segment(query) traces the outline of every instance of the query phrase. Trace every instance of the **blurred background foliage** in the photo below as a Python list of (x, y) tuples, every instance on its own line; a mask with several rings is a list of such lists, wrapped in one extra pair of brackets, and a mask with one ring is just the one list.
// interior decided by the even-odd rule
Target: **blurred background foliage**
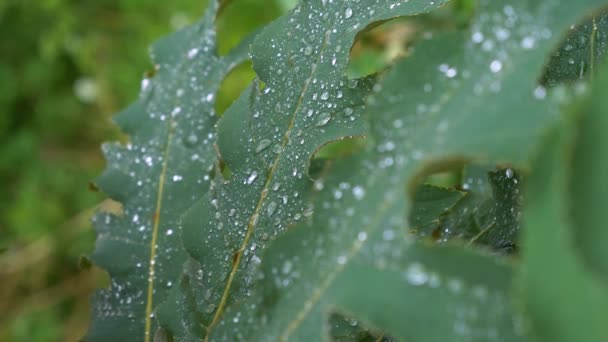
[[(205, 0), (176, 0), (164, 2), (141, 0), (2, 0), (0, 7), (0, 341), (78, 341), (88, 327), (90, 294), (107, 281), (102, 271), (92, 268), (83, 255), (90, 254), (94, 247), (94, 234), (89, 222), (92, 213), (101, 205), (111, 205), (102, 194), (87, 190), (87, 184), (99, 174), (105, 165), (99, 145), (106, 140), (126, 140), (111, 122), (109, 118), (136, 97), (143, 72), (152, 68), (147, 52), (150, 44), (159, 37), (197, 20), (207, 4)], [(473, 0), (459, 0), (447, 9), (421, 19), (393, 21), (362, 34), (353, 48), (350, 76), (366, 75), (382, 69), (392, 60), (405, 55), (409, 44), (422, 28), (464, 25), (471, 13)], [(225, 53), (247, 33), (268, 22), (293, 6), (297, 0), (235, 0), (224, 9), (218, 24), (219, 53)], [(222, 112), (254, 76), (250, 63), (244, 63), (224, 81), (216, 108)]]

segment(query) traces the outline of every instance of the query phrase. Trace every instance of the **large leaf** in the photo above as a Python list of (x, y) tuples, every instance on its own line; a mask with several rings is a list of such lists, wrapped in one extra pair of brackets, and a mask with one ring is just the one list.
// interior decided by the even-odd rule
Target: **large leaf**
[(130, 142), (125, 146), (117, 144), (106, 145), (104, 151), (109, 165), (97, 183), (110, 197), (122, 203), (122, 214), (118, 216), (102, 212), (94, 219), (98, 234), (93, 261), (108, 271), (111, 278), (110, 288), (98, 292), (94, 299), (93, 319), (86, 339), (93, 341), (121, 341), (150, 340), (156, 329), (153, 313), (154, 306), (161, 302), (178, 278), (181, 267), (186, 258), (178, 233), (180, 215), (208, 191), (209, 173), (215, 160), (212, 145), (216, 139), (214, 129), (217, 118), (214, 112), (214, 99), (221, 81), (229, 71), (247, 56), (248, 42), (223, 58), (216, 55), (214, 22), (218, 5), (216, 0), (212, 2), (202, 21), (159, 41), (152, 49), (152, 56), (156, 66), (155, 77), (143, 79), (141, 97), (126, 110), (114, 118), (124, 132), (130, 134)]
[[(524, 221), (525, 225), (523, 244), (523, 268), (521, 286), (526, 312), (530, 315), (530, 327), (538, 341), (608, 341), (608, 328), (605, 323), (608, 312), (608, 288), (590, 271), (586, 262), (590, 260), (594, 270), (599, 269), (603, 271), (607, 254), (605, 247), (606, 226), (602, 220), (605, 216), (604, 196), (606, 187), (600, 178), (605, 178), (606, 174), (589, 167), (590, 158), (599, 162), (599, 169), (607, 170), (601, 153), (606, 153), (606, 145), (601, 145), (602, 134), (598, 135), (599, 130), (607, 128), (605, 92), (606, 78), (602, 82), (598, 83), (593, 101), (586, 108), (578, 132), (574, 128), (578, 125), (572, 120), (562, 123), (546, 140), (544, 148), (539, 151), (527, 193), (527, 204)], [(580, 239), (582, 250), (576, 250), (574, 237)], [(580, 174), (581, 168), (585, 168), (585, 175)], [(574, 201), (571, 193), (576, 194)]]
[[(468, 320), (464, 331), (443, 329), (434, 332), (434, 326), (443, 326), (443, 320), (455, 323), (455, 317), (444, 307), (463, 303), (453, 297), (429, 307), (398, 301), (406, 292), (396, 284), (388, 282), (377, 288), (375, 279), (391, 279), (386, 270), (394, 265), (398, 274), (415, 262), (413, 283), (431, 283), (430, 277), (418, 276), (435, 254), (417, 256), (403, 241), (407, 225), (404, 212), (410, 206), (406, 190), (417, 182), (417, 175), (468, 161), (484, 163), (511, 163), (516, 166), (525, 166), (539, 138), (557, 117), (557, 104), (544, 88), (537, 87), (536, 81), (550, 52), (559, 42), (561, 32), (604, 2), (591, 0), (574, 2), (521, 0), (504, 3), (484, 0), (470, 33), (441, 36), (418, 46), (414, 54), (395, 67), (384, 80), (381, 92), (370, 99), (370, 114), (373, 140), (368, 151), (358, 158), (337, 169), (318, 197), (312, 226), (302, 225), (289, 231), (265, 256), (264, 279), (259, 290), (264, 293), (263, 300), (253, 299), (230, 309), (230, 319), (224, 320), (214, 336), (225, 340), (255, 337), (262, 340), (304, 340), (317, 335), (331, 310), (349, 310), (350, 315), (373, 323), (375, 327), (414, 340), (447, 340), (487, 341), (494, 338), (504, 341), (521, 339), (522, 326), (507, 324), (513, 317), (504, 283), (501, 288), (487, 274), (501, 273), (501, 267), (493, 266), (477, 274), (475, 268), (458, 274), (464, 279), (476, 279), (463, 287), (469, 291), (474, 284), (491, 288), (501, 300), (496, 303), (467, 300), (462, 310), (469, 308), (490, 321)], [(405, 313), (409, 316), (425, 315), (424, 310), (432, 310), (436, 318), (428, 329), (412, 324), (396, 324), (391, 320)], [(377, 306), (372, 303), (356, 305), (368, 296), (392, 298), (395, 305)], [(341, 293), (337, 284), (348, 284), (355, 268), (359, 273), (348, 288), (349, 296)], [(475, 258), (475, 263), (492, 263), (484, 258)], [(495, 325), (497, 329), (488, 334), (488, 325)], [(268, 283), (276, 284), (268, 290)], [(413, 253), (412, 259), (403, 258)]]
[(413, 15), (434, 9), (446, 2), (369, 0), (352, 2), (332, 1), (304, 1), (291, 12), (268, 26), (258, 35), (252, 48), (253, 66), (259, 78), (224, 115), (218, 129), (218, 150), (222, 163), (218, 168), (217, 179), (208, 196), (193, 207), (183, 219), (184, 245), (193, 260), (186, 269), (181, 294), (175, 294), (175, 307), (163, 307), (163, 312), (181, 312), (182, 319), (167, 317), (167, 328), (179, 339), (206, 338), (215, 325), (221, 321), (225, 307), (246, 298), (252, 279), (252, 274), (268, 241), (291, 224), (309, 215), (312, 209), (306, 205), (307, 194), (314, 184), (308, 175), (309, 160), (320, 147), (332, 140), (365, 134), (365, 126), (361, 116), (365, 96), (372, 90), (372, 79), (350, 80), (346, 77), (349, 50), (358, 32), (372, 23), (398, 16)]
[[(401, 340), (430, 341), (445, 340), (447, 335), (450, 341), (484, 341), (491, 337), (516, 339), (507, 291), (511, 272), (507, 265), (502, 265), (487, 257), (455, 247), (431, 248), (414, 244), (405, 237), (404, 196), (387, 203), (384, 193), (366, 190), (343, 176), (351, 174), (352, 159), (332, 170), (332, 178), (326, 180), (312, 224), (296, 228), (277, 239), (265, 255), (263, 265), (263, 280), (258, 284), (261, 297), (254, 297), (244, 305), (229, 309), (231, 318), (221, 323), (213, 337), (219, 340), (236, 340), (289, 341), (325, 340), (329, 331), (327, 319), (332, 312), (342, 313)], [(356, 210), (365, 210), (360, 205), (373, 202), (385, 204), (375, 216), (362, 215)], [(362, 170), (354, 180), (361, 177), (369, 170)], [(335, 216), (335, 212), (346, 213), (343, 217)], [(433, 329), (420, 329), (423, 324)]]
[(601, 276), (603, 280), (608, 282), (608, 250), (605, 244), (608, 239), (608, 212), (606, 208), (605, 196), (608, 192), (608, 139), (606, 133), (608, 129), (608, 99), (606, 99), (605, 92), (608, 87), (608, 72), (604, 65), (602, 75), (593, 86), (591, 98), (578, 110), (581, 116), (572, 159), (572, 173), (569, 181), (570, 195), (567, 196), (570, 203), (575, 237), (575, 243), (579, 253), (590, 268)]

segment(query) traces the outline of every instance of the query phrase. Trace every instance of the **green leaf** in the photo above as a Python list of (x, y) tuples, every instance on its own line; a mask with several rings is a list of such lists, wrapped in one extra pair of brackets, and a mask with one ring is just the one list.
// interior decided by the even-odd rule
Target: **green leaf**
[[(514, 319), (507, 294), (508, 279), (504, 279), (500, 290), (488, 272), (501, 273), (500, 266), (472, 268), (458, 273), (460, 277), (480, 282), (466, 282), (496, 289), (502, 299), (500, 303), (465, 301), (465, 307), (478, 308), (479, 315), (492, 321), (468, 321), (467, 335), (446, 328), (437, 331), (416, 326), (397, 325), (393, 320), (406, 310), (430, 310), (437, 315), (450, 315), (445, 310), (446, 303), (457, 305), (458, 301), (437, 301), (429, 309), (416, 304), (415, 296), (404, 289), (398, 293), (414, 302), (411, 307), (401, 307), (384, 316), (382, 310), (391, 311), (390, 300), (356, 305), (368, 296), (378, 300), (393, 287), (399, 288), (395, 274), (382, 269), (394, 267), (401, 273), (414, 261), (433, 271), (429, 263), (435, 252), (417, 254), (418, 248), (408, 245), (406, 209), (411, 207), (404, 185), (413, 190), (420, 176), (470, 161), (482, 164), (511, 164), (517, 167), (526, 165), (540, 136), (557, 120), (557, 103), (536, 81), (551, 50), (559, 41), (559, 35), (574, 22), (605, 2), (590, 0), (564, 3), (560, 1), (513, 1), (508, 4), (488, 0), (482, 2), (470, 33), (443, 35), (418, 45), (414, 53), (391, 70), (383, 81), (381, 91), (370, 98), (371, 144), (363, 155), (339, 164), (316, 197), (313, 223), (293, 228), (267, 251), (263, 264), (263, 279), (257, 290), (263, 294), (260, 301), (253, 293), (249, 300), (230, 308), (228, 318), (221, 322), (213, 336), (220, 340), (255, 338), (263, 340), (303, 340), (321, 336), (328, 312), (347, 309), (350, 317), (365, 318), (376, 328), (415, 340), (488, 340), (487, 326), (497, 326), (494, 335), (499, 340), (521, 340), (522, 327), (506, 324)], [(342, 295), (348, 282), (350, 296), (346, 300)], [(453, 257), (444, 255), (443, 263)], [(374, 266), (363, 269), (360, 264)]]
[[(596, 241), (584, 245), (593, 251), (587, 253), (596, 257), (597, 247), (602, 244), (600, 232), (604, 227), (600, 222), (594, 221), (595, 226), (590, 228), (584, 221), (577, 222), (580, 205), (589, 204), (593, 207), (588, 214), (597, 218), (599, 203), (587, 203), (583, 194), (582, 203), (570, 200), (569, 183), (578, 183), (575, 176), (578, 165), (571, 168), (573, 145), (577, 140), (575, 130), (571, 129), (573, 122), (569, 121), (558, 126), (559, 130), (554, 130), (546, 140), (534, 164), (535, 170), (529, 181), (529, 187), (527, 191), (527, 204), (524, 215), (523, 266), (520, 284), (526, 311), (530, 318), (530, 328), (538, 341), (608, 341), (608, 329), (605, 323), (605, 318), (608, 314), (608, 287), (601, 283), (590, 273), (575, 247), (571, 237), (585, 235), (591, 228), (595, 233)], [(600, 114), (592, 114), (582, 121), (594, 121)], [(603, 88), (596, 88), (603, 99)], [(585, 131), (588, 127), (584, 123), (582, 127)], [(579, 207), (573, 211), (574, 216), (570, 215), (572, 209)], [(594, 193), (593, 187), (586, 189)], [(606, 112), (600, 112), (604, 118)], [(587, 168), (586, 172), (594, 172)]]
[(463, 240), (470, 244), (474, 243), (478, 245), (490, 247), (494, 250), (510, 253), (515, 247), (515, 243), (520, 228), (519, 215), (521, 207), (522, 197), (520, 192), (521, 178), (517, 172), (510, 168), (498, 170), (486, 171), (491, 168), (477, 165), (469, 165), (465, 168), (463, 188), (467, 190), (466, 196), (455, 205), (449, 212), (442, 216), (439, 223), (419, 233), (424, 236), (431, 235), (440, 241), (446, 241), (456, 238)]
[[(443, 4), (447, 0), (419, 3), (368, 0), (348, 3), (337, 1), (304, 1), (287, 15), (267, 26), (257, 37), (252, 48), (253, 67), (259, 78), (225, 113), (218, 127), (218, 150), (221, 161), (209, 197), (202, 200), (189, 211), (183, 220), (184, 246), (199, 268), (187, 270), (182, 294), (175, 294), (176, 306), (163, 308), (163, 312), (180, 312), (184, 318), (167, 326), (179, 338), (205, 338), (222, 319), (225, 308), (247, 296), (254, 272), (267, 243), (288, 226), (310, 215), (311, 209), (306, 202), (313, 183), (308, 174), (309, 162), (313, 154), (322, 146), (331, 141), (366, 134), (364, 121), (360, 119), (366, 95), (371, 91), (374, 78), (349, 80), (346, 76), (349, 51), (358, 32), (373, 23), (398, 16), (413, 15), (429, 11)], [(225, 180), (221, 173), (229, 173)]]
[[(444, 340), (457, 341), (486, 341), (492, 338), (516, 341), (508, 294), (511, 271), (509, 267), (485, 256), (453, 246), (437, 248), (415, 245), (405, 237), (402, 202), (386, 208), (376, 217), (359, 216), (357, 202), (371, 203), (384, 200), (382, 192), (370, 192), (358, 199), (361, 188), (339, 177), (349, 173), (353, 161), (349, 160), (331, 171), (336, 178), (326, 180), (326, 186), (337, 185), (322, 192), (313, 222), (293, 229), (277, 239), (264, 255), (263, 276), (258, 288), (261, 298), (255, 296), (242, 305), (228, 309), (229, 318), (220, 324), (212, 337), (218, 340), (238, 339), (291, 341), (324, 340), (329, 330), (327, 319), (329, 314), (337, 312), (357, 320), (377, 331), (382, 331), (401, 340), (430, 341)], [(336, 211), (350, 213), (343, 217), (335, 216)], [(430, 325), (434, 329), (419, 329)]]
[(590, 74), (593, 76), (595, 69), (605, 60), (605, 56), (608, 52), (608, 13), (593, 14), (592, 17), (581, 24), (573, 27), (565, 39), (562, 45), (550, 59), (543, 82), (549, 86), (554, 86), (565, 81), (574, 81), (584, 79)]
[(414, 196), (415, 199), (410, 217), (410, 221), (411, 229), (418, 231), (429, 231), (435, 229), (440, 222), (440, 217), (446, 213), (452, 210), (453, 206), (465, 197), (466, 193), (425, 184), (418, 187)]
[(580, 116), (571, 165), (572, 171), (569, 182), (570, 195), (568, 197), (571, 206), (572, 220), (574, 227), (575, 246), (587, 265), (601, 276), (603, 280), (608, 282), (608, 251), (605, 244), (608, 239), (608, 214), (605, 203), (605, 197), (608, 191), (608, 138), (605, 134), (608, 130), (608, 101), (605, 95), (605, 91), (608, 87), (608, 69), (604, 66), (593, 87), (590, 97), (583, 106), (577, 109)]
[(209, 184), (208, 173), (216, 159), (212, 146), (215, 139), (214, 129), (217, 118), (214, 112), (214, 98), (221, 81), (227, 73), (247, 56), (248, 46), (247, 42), (223, 58), (216, 55), (214, 22), (218, 3), (213, 0), (203, 19), (198, 23), (161, 40), (154, 45), (151, 54), (156, 66), (155, 77), (143, 79), (140, 98), (114, 119), (124, 132), (131, 136), (127, 145), (112, 144), (103, 147), (109, 165), (98, 181), (99, 187), (112, 198), (122, 202), (122, 214), (99, 213), (94, 220), (98, 235), (93, 261), (110, 273), (111, 287), (100, 291), (95, 296), (92, 322), (86, 339), (92, 341), (120, 341), (151, 340), (157, 328), (153, 313), (154, 307), (165, 298), (169, 290), (177, 280), (187, 255), (183, 249), (178, 230), (180, 215), (207, 192)]
[[(403, 255), (390, 257), (386, 265), (373, 264), (356, 257), (346, 268), (328, 292), (333, 304), (370, 324), (390, 333), (400, 341), (432, 342), (449, 340), (454, 341), (518, 341), (523, 340), (518, 334), (521, 317), (513, 315), (509, 296), (511, 270), (507, 265), (501, 264), (490, 258), (456, 247), (430, 248), (418, 245), (396, 244), (390, 247), (403, 250)], [(377, 284), (384, 284), (379, 292)], [(366, 295), (361, 295), (363, 289), (367, 289)]]

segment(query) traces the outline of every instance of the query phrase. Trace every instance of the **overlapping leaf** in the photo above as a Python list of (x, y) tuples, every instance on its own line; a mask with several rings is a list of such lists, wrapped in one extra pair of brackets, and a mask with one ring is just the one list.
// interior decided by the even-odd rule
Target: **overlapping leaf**
[[(544, 87), (537, 87), (536, 80), (549, 53), (569, 26), (606, 2), (598, 0), (590, 0), (565, 3), (557, 0), (537, 1), (517, 0), (506, 3), (484, 0), (470, 34), (444, 36), (418, 46), (414, 55), (397, 65), (384, 80), (381, 93), (369, 99), (373, 142), (368, 152), (334, 171), (333, 179), (326, 182), (318, 198), (312, 226), (303, 225), (291, 231), (279, 240), (264, 259), (264, 279), (260, 288), (264, 294), (261, 300), (254, 299), (230, 309), (230, 318), (222, 322), (213, 336), (223, 340), (252, 338), (262, 340), (305, 340), (322, 336), (321, 329), (331, 310), (347, 310), (350, 315), (368, 322), (390, 334), (413, 340), (485, 341), (494, 339), (503, 341), (520, 340), (525, 330), (511, 308), (505, 283), (496, 283), (489, 274), (500, 274), (506, 271), (498, 265), (489, 266), (477, 274), (472, 266), (468, 272), (459, 272), (460, 281), (449, 282), (455, 275), (435, 265), (435, 257), (447, 264), (450, 259), (467, 258), (468, 252), (457, 250), (426, 252), (423, 247), (409, 246), (403, 230), (407, 227), (404, 212), (409, 205), (405, 191), (414, 185), (419, 174), (466, 161), (486, 163), (512, 163), (517, 166), (525, 166), (539, 138), (557, 117), (557, 106)], [(440, 303), (431, 301), (433, 295), (444, 296), (451, 286), (467, 293), (492, 293), (491, 300), (467, 299), (447, 294)], [(415, 320), (394, 322), (395, 317), (426, 317), (425, 325), (442, 329), (421, 329)], [(425, 286), (426, 309), (407, 294), (419, 292)], [(468, 262), (472, 265), (489, 265), (492, 261), (474, 254)], [(377, 280), (385, 280), (380, 290), (373, 287)], [(445, 310), (446, 305), (464, 310)], [(424, 310), (433, 310), (434, 315), (427, 315)], [(372, 296), (376, 301), (365, 301)]]
[(417, 233), (433, 231), (438, 226), (443, 215), (450, 213), (454, 208), (454, 206), (465, 198), (467, 194), (463, 192), (425, 184), (417, 188), (414, 196), (415, 200), (410, 216), (410, 228)]
[(608, 286), (599, 280), (605, 280), (606, 240), (606, 226), (603, 220), (606, 214), (603, 198), (606, 193), (606, 144), (601, 144), (608, 125), (606, 118), (608, 108), (605, 95), (608, 78), (605, 68), (601, 81), (595, 84), (592, 96), (588, 103), (575, 109), (577, 116), (561, 122), (546, 140), (544, 148), (539, 151), (527, 194), (527, 205), (524, 219), (525, 225), (522, 280), (520, 284), (534, 337), (539, 341), (608, 341), (608, 329), (604, 320), (608, 313)]
[(583, 79), (589, 75), (594, 73), (594, 69), (603, 61), (608, 50), (608, 13), (604, 12), (592, 15), (588, 20), (579, 25), (573, 26), (562, 45), (550, 59), (543, 82), (550, 86), (554, 86), (565, 81), (574, 81)]
[[(450, 340), (459, 341), (471, 340), (484, 341), (491, 337), (517, 339), (513, 332), (512, 317), (509, 313), (509, 300), (506, 296), (511, 270), (507, 265), (498, 265), (489, 258), (453, 247), (438, 249), (413, 245), (405, 236), (404, 195), (387, 204), (384, 192), (363, 188), (356, 181), (370, 170), (363, 170), (354, 177), (346, 179), (344, 175), (352, 175), (351, 164), (345, 163), (331, 171), (333, 179), (328, 179), (319, 199), (320, 208), (315, 212), (314, 220), (310, 226), (299, 227), (276, 240), (265, 256), (263, 267), (264, 277), (259, 287), (262, 296), (230, 310), (230, 319), (221, 323), (213, 337), (218, 340), (245, 340), (249, 338), (264, 341), (289, 341), (324, 340), (330, 330), (326, 320), (331, 312), (339, 312), (401, 340), (432, 341), (450, 336)], [(385, 202), (376, 216), (361, 215), (362, 204)], [(420, 329), (423, 322), (434, 329)], [(344, 212), (344, 216), (334, 216), (334, 212)]]
[(608, 102), (604, 93), (608, 87), (608, 73), (604, 63), (601, 75), (594, 84), (590, 99), (578, 111), (580, 116), (579, 129), (575, 142), (576, 146), (573, 152), (573, 158), (570, 162), (572, 167), (569, 183), (569, 193), (567, 197), (571, 207), (572, 223), (574, 227), (574, 241), (578, 252), (588, 266), (608, 284), (608, 255), (605, 243), (608, 239), (607, 211), (604, 198), (608, 192), (608, 140), (606, 133), (608, 129)]
[(385, 0), (343, 1), (304, 1), (291, 12), (268, 26), (257, 37), (252, 48), (253, 66), (259, 78), (225, 114), (219, 126), (218, 150), (222, 163), (218, 168), (217, 178), (208, 198), (201, 200), (184, 218), (184, 245), (193, 259), (185, 273), (181, 294), (175, 294), (175, 308), (163, 307), (163, 312), (181, 312), (182, 319), (168, 319), (166, 326), (179, 340), (205, 337), (221, 319), (225, 307), (244, 299), (248, 293), (253, 271), (260, 259), (259, 254), (266, 244), (287, 226), (309, 215), (311, 211), (305, 200), (314, 182), (308, 176), (309, 160), (317, 149), (332, 140), (365, 134), (365, 124), (360, 118), (365, 96), (371, 91), (373, 79), (347, 80), (346, 73), (349, 50), (357, 34), (371, 23), (398, 16), (419, 14), (438, 7), (447, 1), (389, 1)]
[[(522, 177), (511, 168), (488, 171), (491, 167), (475, 165), (468, 165), (464, 171), (462, 187), (466, 190), (466, 195), (445, 214), (441, 216), (436, 224), (425, 227), (417, 232), (419, 236), (431, 236), (440, 243), (456, 238), (480, 245), (490, 247), (497, 251), (507, 253), (513, 252), (516, 247), (515, 243), (520, 229), (520, 214), (522, 195), (520, 191)], [(416, 207), (417, 196), (414, 196), (415, 201), (413, 211)]]
[(109, 166), (98, 181), (99, 186), (112, 198), (122, 203), (123, 213), (118, 216), (101, 213), (94, 218), (98, 236), (93, 261), (108, 271), (111, 278), (111, 288), (99, 291), (94, 300), (93, 319), (86, 339), (93, 341), (150, 341), (156, 329), (153, 313), (154, 306), (161, 302), (178, 278), (182, 265), (186, 258), (178, 232), (178, 221), (183, 212), (208, 191), (208, 174), (215, 160), (212, 144), (215, 140), (215, 128), (214, 98), (221, 81), (229, 71), (247, 56), (248, 43), (222, 58), (216, 55), (214, 22), (218, 3), (212, 0), (210, 7), (200, 22), (163, 39), (153, 46), (152, 55), (156, 68), (155, 77), (143, 79), (140, 99), (117, 116), (116, 121), (126, 134), (130, 134), (130, 142), (125, 146), (114, 144), (105, 146), (104, 150)]
[[(310, 0), (266, 28), (253, 45), (254, 68), (260, 77), (227, 112), (218, 127), (216, 151), (211, 148), (215, 138), (213, 100), (222, 77), (244, 57), (248, 43), (224, 59), (215, 55), (213, 23), (218, 2), (214, 2), (202, 22), (161, 41), (154, 49), (158, 77), (144, 80), (141, 99), (117, 118), (121, 126), (131, 137), (131, 144), (106, 148), (110, 166), (99, 182), (103, 190), (123, 204), (123, 215), (100, 214), (96, 219), (99, 235), (95, 261), (112, 274), (111, 288), (98, 293), (89, 340), (150, 340), (155, 331), (158, 339), (197, 340), (323, 340), (333, 331), (327, 323), (344, 316), (362, 320), (362, 326), (406, 340), (429, 341), (520, 341), (526, 331), (509, 298), (510, 267), (482, 254), (453, 246), (433, 248), (414, 242), (407, 229), (428, 230), (437, 225), (449, 228), (444, 238), (456, 234), (495, 247), (513, 239), (519, 228), (519, 179), (509, 170), (492, 174), (488, 182), (478, 175), (490, 192), (475, 186), (465, 198), (461, 192), (416, 185), (420, 175), (467, 162), (525, 166), (539, 138), (557, 118), (557, 102), (536, 80), (548, 54), (566, 28), (606, 1), (588, 0), (562, 4), (557, 0), (517, 0), (506, 3), (484, 0), (470, 33), (441, 36), (419, 46), (414, 56), (398, 65), (380, 86), (373, 79), (347, 80), (345, 73), (349, 49), (357, 33), (373, 22), (423, 12), (442, 5), (446, 1)], [(535, 230), (529, 234), (523, 289), (535, 336), (545, 340), (605, 340), (607, 335), (600, 318), (606, 315), (605, 287), (596, 280), (607, 275), (597, 222), (605, 216), (599, 204), (605, 191), (604, 163), (592, 165), (604, 149), (595, 144), (603, 138), (605, 103), (598, 101), (584, 109), (593, 113), (577, 122), (581, 135), (553, 135), (553, 144), (537, 162), (538, 168), (531, 190), (533, 205), (526, 223)], [(552, 58), (544, 85), (578, 77), (595, 67), (605, 48), (604, 15), (594, 15), (592, 20), (571, 32), (560, 55)], [(310, 158), (321, 146), (333, 140), (365, 133), (364, 99), (373, 88), (378, 94), (370, 97), (371, 139), (366, 153), (323, 171), (331, 176), (313, 182), (308, 172)], [(568, 314), (553, 305), (573, 289), (583, 289), (584, 295)], [(570, 218), (546, 215), (553, 210), (572, 214), (579, 257), (565, 239)], [(563, 148), (575, 141), (573, 173), (549, 171), (564, 164)], [(162, 301), (160, 324), (167, 330), (157, 330), (153, 307)], [(181, 215), (189, 207), (183, 221), (183, 248), (177, 234)], [(573, 193), (580, 203), (567, 202), (565, 193)], [(562, 233), (542, 240), (556, 226)], [(563, 268), (543, 268), (557, 259)], [(561, 270), (572, 276), (560, 285)], [(281, 237), (283, 229), (305, 220)], [(264, 261), (260, 278), (257, 267), (263, 257)], [(417, 203), (407, 195), (415, 190)], [(275, 246), (262, 253), (273, 239)], [(568, 44), (577, 44), (570, 55)], [(550, 184), (552, 192), (542, 192)]]

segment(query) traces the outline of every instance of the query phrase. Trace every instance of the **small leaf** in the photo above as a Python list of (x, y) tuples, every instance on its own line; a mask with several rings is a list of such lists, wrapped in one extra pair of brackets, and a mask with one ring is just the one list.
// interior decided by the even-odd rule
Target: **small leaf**
[(543, 82), (549, 86), (554, 86), (565, 81), (573, 81), (585, 79), (589, 74), (593, 75), (598, 66), (602, 64), (608, 51), (608, 13), (604, 12), (603, 13), (595, 14), (583, 23), (572, 27), (561, 47), (557, 51), (550, 59)]
[[(467, 189), (466, 197), (459, 201), (449, 212), (442, 216), (437, 226), (439, 231), (435, 237), (441, 241), (446, 241), (456, 238), (464, 240), (469, 244), (473, 243), (490, 247), (494, 250), (509, 253), (514, 247), (520, 227), (520, 214), (522, 198), (520, 187), (522, 179), (512, 168), (488, 171), (489, 167), (484, 167), (477, 165), (468, 165), (465, 169), (463, 187)], [(420, 233), (424, 235), (433, 235), (436, 231), (427, 230)]]

